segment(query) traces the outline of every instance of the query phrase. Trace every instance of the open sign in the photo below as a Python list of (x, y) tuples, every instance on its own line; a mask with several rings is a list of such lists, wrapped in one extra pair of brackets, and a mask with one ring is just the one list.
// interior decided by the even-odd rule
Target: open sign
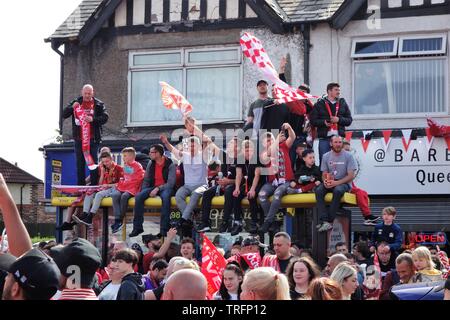
[(416, 235), (415, 238), (415, 242), (424, 245), (445, 245), (447, 242), (446, 234), (443, 232), (439, 232), (435, 233), (421, 233)]

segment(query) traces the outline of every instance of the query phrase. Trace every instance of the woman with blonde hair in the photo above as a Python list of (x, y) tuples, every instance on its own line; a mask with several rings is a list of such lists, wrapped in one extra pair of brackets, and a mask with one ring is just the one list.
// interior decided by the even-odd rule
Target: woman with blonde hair
[(279, 273), (271, 267), (259, 267), (261, 268), (254, 269), (248, 272), (245, 276), (242, 285), (241, 300), (290, 300), (289, 287), (288, 281), (285, 275)]
[(337, 282), (329, 278), (322, 277), (320, 278), (316, 278), (311, 281), (310, 285), (306, 294), (307, 297), (312, 300), (342, 300), (343, 296), (342, 292), (341, 287)]
[(343, 300), (350, 300), (352, 295), (358, 287), (357, 272), (355, 268), (347, 262), (340, 262), (336, 267), (331, 274), (330, 279), (335, 280), (341, 287), (343, 296)]

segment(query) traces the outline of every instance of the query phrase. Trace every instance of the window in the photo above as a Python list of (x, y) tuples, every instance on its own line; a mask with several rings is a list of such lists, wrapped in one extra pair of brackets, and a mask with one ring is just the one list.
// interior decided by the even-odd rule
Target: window
[[(399, 39), (399, 49), (395, 56), (387, 58), (382, 51), (380, 55), (355, 59), (353, 71), (354, 109), (355, 115), (365, 116), (387, 114), (420, 115), (432, 113), (447, 113), (447, 103), (448, 60), (445, 55), (446, 51), (446, 38), (441, 36), (403, 37)], [(355, 44), (359, 42), (354, 40), (354, 49), (356, 49)], [(372, 40), (372, 43), (378, 43), (378, 40)], [(370, 43), (365, 39), (362, 43)], [(376, 51), (374, 45), (371, 51)], [(384, 48), (388, 51), (387, 44)], [(378, 45), (378, 51), (382, 48)]]
[(239, 48), (233, 47), (231, 48), (188, 49), (166, 52), (152, 52), (146, 53), (138, 52), (130, 54), (129, 91), (128, 124), (133, 126), (166, 125), (181, 124), (181, 116), (179, 112), (166, 109), (162, 103), (160, 95), (161, 90), (159, 82), (165, 81), (182, 93), (194, 107), (193, 116), (197, 119), (202, 120), (207, 123), (242, 120), (241, 101), (241, 56)]
[(397, 55), (398, 38), (385, 38), (387, 39), (367, 40), (357, 40), (353, 41), (352, 52), (352, 58), (372, 57), (393, 56)]

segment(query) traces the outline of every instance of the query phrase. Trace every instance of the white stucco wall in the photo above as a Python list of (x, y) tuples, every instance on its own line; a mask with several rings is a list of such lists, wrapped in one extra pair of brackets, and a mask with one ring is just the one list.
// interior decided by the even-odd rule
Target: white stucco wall
[[(448, 38), (450, 34), (450, 15), (439, 15), (439, 16), (386, 19), (381, 20), (381, 25), (379, 29), (369, 29), (367, 21), (352, 21), (342, 30), (331, 29), (328, 24), (322, 23), (311, 30), (311, 48), (310, 81), (312, 93), (317, 95), (325, 93), (327, 83), (334, 81), (340, 83), (342, 96), (346, 99), (350, 106), (353, 107), (353, 99), (352, 94), (353, 82), (352, 78), (353, 62), (351, 55), (352, 40), (356, 38), (428, 34), (433, 33), (446, 33)], [(371, 129), (417, 127), (426, 127), (425, 117), (411, 117), (387, 115), (381, 115), (375, 119), (368, 119), (361, 116), (356, 117), (350, 129)], [(434, 117), (443, 123), (450, 124), (450, 114), (448, 106), (450, 98), (447, 93), (447, 115)], [(446, 87), (449, 92), (449, 80)], [(447, 48), (447, 56), (450, 54)], [(446, 74), (450, 74), (450, 68)]]
[[(273, 34), (269, 29), (266, 28), (262, 29), (256, 29), (242, 30), (241, 35), (245, 32), (249, 32), (261, 40), (265, 49), (272, 61), (274, 65), (278, 70), (281, 58), (284, 56), (288, 55), (288, 63), (289, 63), (291, 79), (288, 79), (294, 87), (298, 87), (303, 81), (303, 38), (301, 33), (282, 35)], [(258, 95), (256, 88), (256, 84), (258, 80), (265, 79), (264, 75), (258, 70), (256, 66), (252, 64), (250, 60), (244, 57), (243, 66), (243, 104), (244, 118), (245, 120), (250, 104), (257, 99)]]
[[(23, 184), (8, 184), (8, 187), (11, 193), (16, 204), (19, 205), (20, 203), (20, 193), (22, 185)], [(23, 205), (27, 205), (31, 204), (31, 185), (26, 185), (23, 189)]]

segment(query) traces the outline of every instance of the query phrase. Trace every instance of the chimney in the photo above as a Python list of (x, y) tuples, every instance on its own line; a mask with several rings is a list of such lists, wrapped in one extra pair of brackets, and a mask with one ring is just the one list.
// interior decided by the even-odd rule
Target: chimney
[(18, 167), (18, 163), (16, 162), (15, 161), (15, 166)]

